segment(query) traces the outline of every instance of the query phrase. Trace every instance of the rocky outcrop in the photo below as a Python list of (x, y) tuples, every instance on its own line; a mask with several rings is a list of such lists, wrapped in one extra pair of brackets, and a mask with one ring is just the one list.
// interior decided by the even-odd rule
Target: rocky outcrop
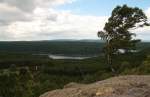
[(65, 86), (64, 89), (60, 89), (48, 92), (40, 96), (41, 97), (150, 97), (150, 76), (138, 76), (133, 75), (129, 76), (123, 76), (115, 77), (102, 81), (101, 81), (94, 83), (86, 85), (81, 84), (71, 83)]

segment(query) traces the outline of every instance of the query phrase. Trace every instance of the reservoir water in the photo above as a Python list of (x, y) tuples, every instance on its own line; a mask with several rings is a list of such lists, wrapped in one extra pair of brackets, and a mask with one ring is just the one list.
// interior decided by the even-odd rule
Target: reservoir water
[(49, 56), (48, 54), (49, 58), (54, 59), (71, 59), (80, 60), (87, 59), (92, 57), (96, 57), (94, 56), (87, 57), (83, 56), (70, 56), (58, 55), (54, 55), (50, 54)]

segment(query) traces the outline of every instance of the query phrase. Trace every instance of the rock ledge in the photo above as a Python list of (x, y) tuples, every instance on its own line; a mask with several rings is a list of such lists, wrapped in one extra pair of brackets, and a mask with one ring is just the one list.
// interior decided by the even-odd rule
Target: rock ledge
[(131, 75), (129, 76), (123, 76), (115, 77), (102, 81), (101, 81), (94, 83), (86, 85), (81, 84), (71, 83), (70, 84), (66, 85), (64, 89), (60, 89), (48, 92), (40, 96), (41, 97), (150, 97), (150, 75), (144, 76)]

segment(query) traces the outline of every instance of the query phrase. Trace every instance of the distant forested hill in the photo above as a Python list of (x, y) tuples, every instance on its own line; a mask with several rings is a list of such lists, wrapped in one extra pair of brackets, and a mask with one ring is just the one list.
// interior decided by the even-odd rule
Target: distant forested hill
[(71, 40), (73, 41), (59, 40), (54, 40), (52, 41), (27, 41), (11, 42), (0, 42), (0, 52), (3, 53), (24, 53), (41, 54), (45, 54), (49, 53), (54, 54), (62, 54), (73, 55), (71, 54), (78, 55), (94, 55), (100, 53), (102, 49), (103, 45), (103, 43), (95, 40), (96, 41), (92, 40), (94, 41), (87, 40), (75, 41)]
[[(67, 41), (69, 40), (55, 40), (51, 41), (26, 41), (10, 42), (0, 42), (0, 53), (22, 53), (39, 54), (58, 54), (75, 55), (99, 55), (101, 52), (104, 45), (104, 43), (100, 41), (96, 40), (79, 40), (77, 41), (73, 40)], [(144, 43), (139, 43), (137, 47), (139, 49), (149, 48), (150, 47), (150, 43), (148, 42), (142, 42)]]

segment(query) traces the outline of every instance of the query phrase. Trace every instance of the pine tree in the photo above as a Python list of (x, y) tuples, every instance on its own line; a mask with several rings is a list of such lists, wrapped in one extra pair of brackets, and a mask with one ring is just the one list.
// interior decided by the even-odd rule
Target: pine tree
[(114, 72), (115, 71), (112, 66), (112, 59), (113, 55), (115, 55), (120, 51), (118, 50), (122, 50), (126, 53), (129, 52), (134, 49), (135, 49), (137, 43), (141, 41), (138, 39), (133, 39), (133, 35), (134, 37), (136, 34), (131, 32), (131, 29), (136, 29), (140, 27), (149, 26), (149, 24), (147, 22), (147, 18), (143, 11), (140, 9), (136, 7), (134, 8), (126, 6), (128, 5), (124, 5), (122, 6), (117, 6), (112, 12), (112, 14), (110, 18), (109, 18), (107, 23), (105, 24), (104, 31), (99, 31), (98, 34), (98, 38), (99, 36), (102, 40), (106, 41), (105, 49), (105, 53), (107, 58), (108, 65), (110, 66), (112, 71)]

